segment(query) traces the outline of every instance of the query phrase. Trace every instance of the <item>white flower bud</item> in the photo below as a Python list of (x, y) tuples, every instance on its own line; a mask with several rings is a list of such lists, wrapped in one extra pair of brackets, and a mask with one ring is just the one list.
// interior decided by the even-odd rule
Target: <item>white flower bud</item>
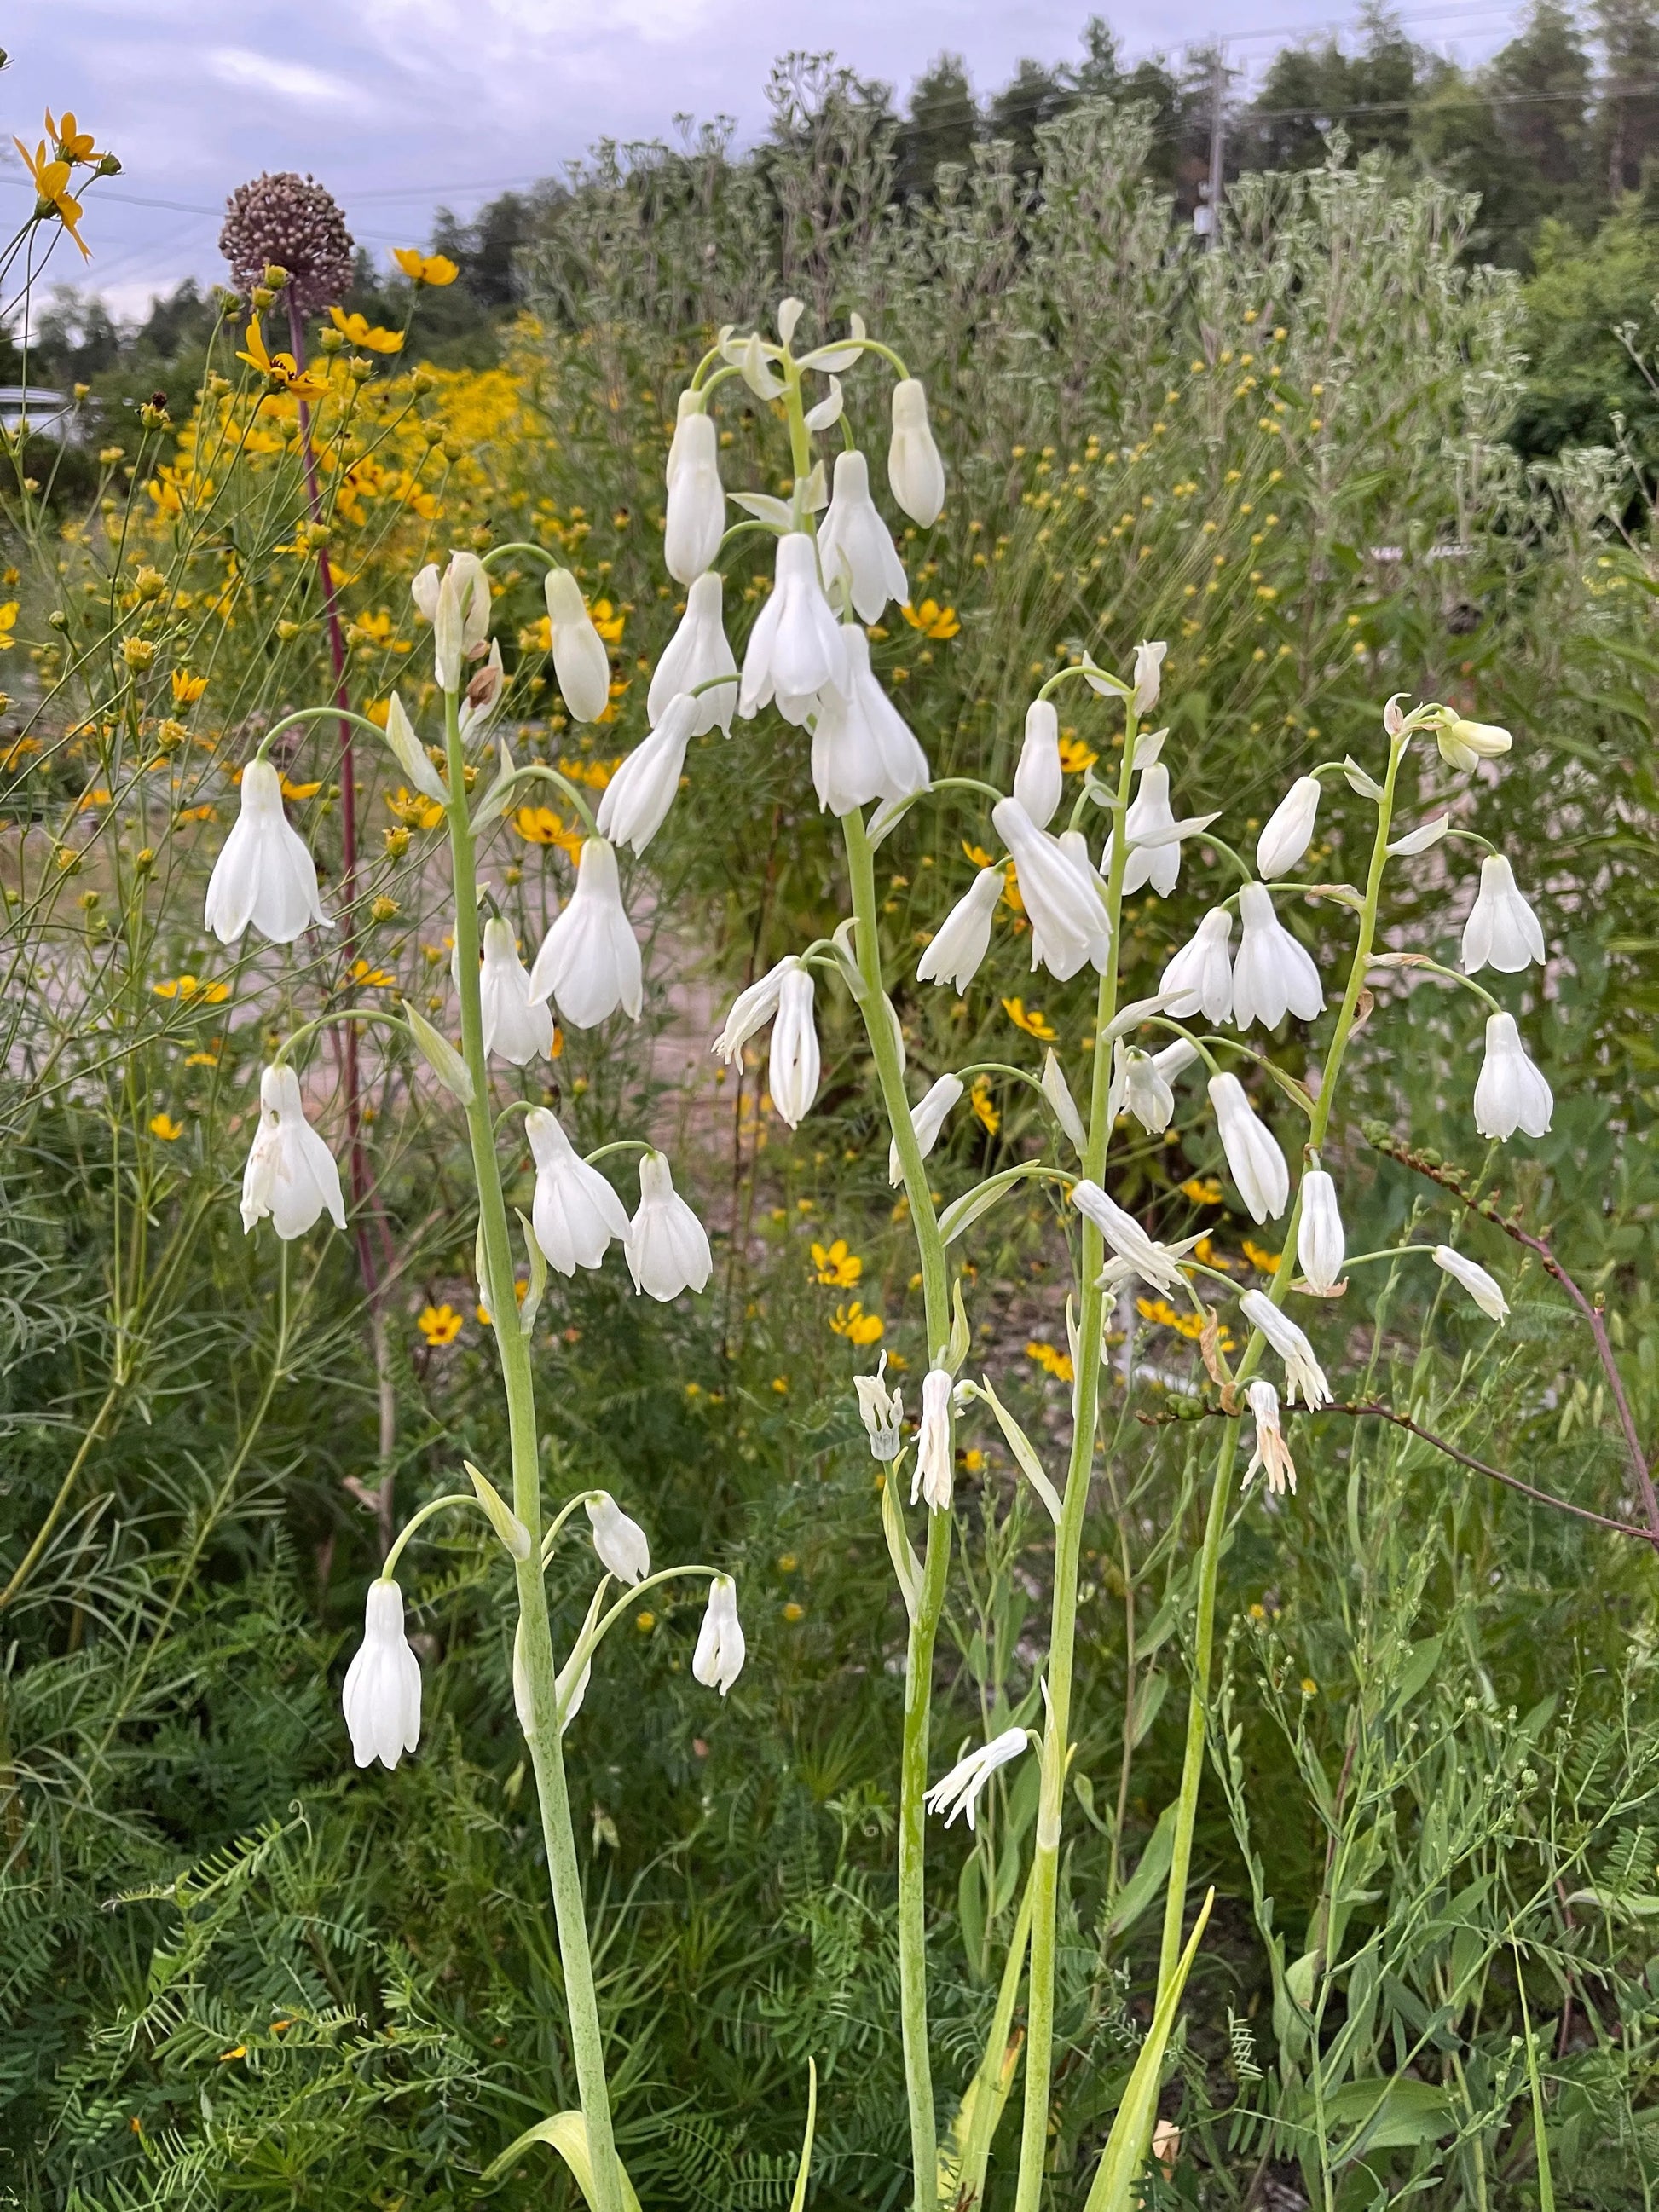
[(888, 457), (889, 485), (897, 505), (918, 526), (929, 528), (937, 520), (945, 500), (945, 469), (930, 428), (925, 389), (918, 380), (908, 378), (894, 386), (891, 406), (892, 432)]
[(585, 1501), (594, 1550), (606, 1571), (621, 1583), (634, 1586), (650, 1574), (649, 1541), (641, 1526), (623, 1512), (609, 1492), (601, 1490), (591, 1494)]
[[(689, 588), (685, 614), (656, 665), (647, 694), (647, 714), (653, 726), (661, 722), (675, 696), (681, 692), (695, 696), (695, 712), (690, 734), (701, 735), (719, 725), (729, 737), (738, 693), (736, 662), (722, 626), (723, 586), (720, 574), (710, 571), (698, 576)], [(697, 686), (707, 683), (711, 688), (699, 692)]]
[(1167, 1012), (1174, 1018), (1185, 1021), (1200, 1013), (1212, 1024), (1230, 1019), (1233, 1006), (1232, 968), (1228, 950), (1233, 925), (1230, 910), (1215, 908), (1203, 917), (1194, 937), (1168, 962), (1159, 981), (1158, 994)]
[(1137, 718), (1144, 718), (1158, 702), (1160, 693), (1162, 666), (1168, 649), (1166, 641), (1141, 641), (1135, 648), (1131, 707)]
[(1247, 1206), (1258, 1224), (1283, 1213), (1289, 1200), (1289, 1170), (1283, 1153), (1270, 1131), (1258, 1120), (1237, 1078), (1229, 1073), (1211, 1078), (1207, 1085), (1228, 1165)]
[(669, 574), (686, 586), (710, 568), (718, 553), (725, 526), (725, 495), (719, 474), (717, 426), (705, 411), (689, 414), (677, 427), (668, 476), (664, 558)]
[(927, 789), (930, 772), (925, 754), (870, 666), (869, 639), (861, 627), (852, 623), (842, 630), (842, 672), (818, 697), (811, 752), (811, 775), (822, 807), (839, 817), (876, 799), (895, 800)]
[(775, 1108), (793, 1130), (811, 1109), (820, 1080), (820, 1056), (814, 1021), (814, 981), (811, 970), (797, 958), (786, 964), (773, 1026), (769, 1074), (769, 1089)]
[(532, 1224), (537, 1244), (551, 1267), (568, 1277), (579, 1267), (599, 1267), (613, 1237), (625, 1243), (631, 1231), (623, 1202), (599, 1169), (581, 1160), (553, 1113), (538, 1107), (526, 1116), (526, 1130), (536, 1165)]
[(556, 679), (568, 714), (578, 721), (595, 721), (605, 712), (610, 698), (610, 664), (606, 648), (589, 615), (577, 580), (569, 570), (556, 567), (547, 572), (544, 586)]
[(1346, 1240), (1334, 1182), (1327, 1171), (1310, 1169), (1303, 1176), (1297, 1231), (1297, 1255), (1302, 1274), (1311, 1289), (1320, 1294), (1331, 1294), (1340, 1283), (1346, 1256)]
[(1013, 781), (1012, 795), (1038, 829), (1046, 829), (1060, 805), (1065, 784), (1060, 751), (1057, 710), (1052, 700), (1037, 699), (1027, 709), (1022, 751)]
[(672, 700), (656, 726), (614, 771), (601, 796), (596, 819), (601, 836), (641, 854), (662, 824), (678, 791), (687, 748), (696, 719), (697, 702), (683, 692)]
[(710, 1048), (730, 1065), (736, 1063), (747, 1040), (775, 1015), (785, 977), (794, 965), (795, 956), (787, 957), (740, 993), (729, 1012), (724, 1025)]
[(775, 585), (752, 628), (744, 660), (738, 713), (750, 719), (775, 699), (782, 717), (798, 726), (818, 708), (820, 693), (842, 679), (844, 667), (842, 634), (820, 586), (814, 540), (793, 531), (778, 540)]
[(1500, 726), (1468, 720), (1448, 712), (1437, 725), (1437, 741), (1441, 756), (1449, 766), (1465, 774), (1474, 769), (1481, 760), (1500, 757), (1510, 750), (1513, 743), (1510, 732)]
[(1470, 1259), (1443, 1243), (1433, 1248), (1433, 1261), (1467, 1291), (1480, 1310), (1500, 1324), (1507, 1320), (1510, 1310), (1500, 1285), (1488, 1272)]
[(1317, 778), (1310, 775), (1297, 779), (1267, 823), (1257, 842), (1256, 856), (1258, 872), (1265, 881), (1287, 875), (1302, 860), (1312, 841), (1322, 790)]
[(998, 866), (981, 868), (969, 890), (953, 908), (921, 955), (916, 971), (918, 981), (950, 982), (960, 996), (963, 993), (982, 963), (990, 943), (994, 910), (1005, 888), (1006, 872)]

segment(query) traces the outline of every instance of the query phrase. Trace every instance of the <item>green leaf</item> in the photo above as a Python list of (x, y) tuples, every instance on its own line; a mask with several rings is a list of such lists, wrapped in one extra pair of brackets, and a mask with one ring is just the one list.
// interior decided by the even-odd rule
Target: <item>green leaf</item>
[(988, 1380), (982, 1380), (978, 1387), (993, 1411), (1004, 1436), (1020, 1468), (1058, 1526), (1061, 1517), (1061, 1502), (1023, 1430), (1000, 1401)]
[(1171, 1862), (1177, 1806), (1174, 1800), (1164, 1809), (1133, 1873), (1122, 1886), (1112, 1905), (1108, 1921), (1108, 1934), (1115, 1937), (1127, 1932), (1139, 1919), (1160, 1892)]
[(805, 2203), (810, 2175), (816, 2123), (817, 2081), (815, 2061), (809, 2057), (809, 2088), (808, 2108), (800, 2160), (795, 2187), (791, 2198), (790, 2212), (802, 2212)]
[(893, 1476), (895, 1470), (891, 1466), (885, 1471), (882, 1486), (881, 1507), (883, 1531), (908, 1617), (915, 1620), (924, 1577), (922, 1565), (909, 1540), (896, 1494)]
[(1012, 2032), (1012, 2017), (1024, 1971), (1033, 1902), (1029, 1880), (1005, 1964), (997, 2002), (981, 2062), (962, 2099), (938, 2153), (938, 2202), (955, 2212), (972, 2212), (981, 2201), (991, 2144), (1012, 2088), (1024, 2040), (1024, 2031)]
[(1164, 2059), (1183, 1989), (1212, 1907), (1215, 1891), (1209, 1889), (1191, 1935), (1156, 2012), (1124, 2093), (1085, 2206), (1085, 2212), (1133, 2212), (1157, 2109)]
[[(523, 2132), (488, 2166), (481, 2179), (486, 2185), (500, 2179), (522, 2153), (535, 2142), (545, 2143), (556, 2149), (563, 2159), (590, 2209), (596, 2205), (592, 2166), (583, 2115), (577, 2110), (552, 2115)], [(619, 2160), (617, 2163), (624, 2212), (641, 2212), (636, 2194)]]

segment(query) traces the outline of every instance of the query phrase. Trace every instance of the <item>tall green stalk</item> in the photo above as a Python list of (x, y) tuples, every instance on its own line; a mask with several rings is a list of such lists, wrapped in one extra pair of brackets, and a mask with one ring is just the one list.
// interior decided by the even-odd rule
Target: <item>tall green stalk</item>
[[(1217, 1457), (1200, 1559), (1183, 1763), (1167, 1890), (1158, 1987), (1160, 1998), (1170, 1983), (1181, 1954), (1185, 1899), (1205, 1755), (1219, 1559), (1241, 1425), (1237, 1416), (1226, 1420)], [(1399, 767), (1406, 749), (1406, 739), (1392, 738), (1352, 962), (1311, 1118), (1306, 1150), (1316, 1164), (1330, 1124), (1343, 1060), (1356, 1021), (1366, 971), (1370, 963)], [(1273, 1304), (1284, 1306), (1295, 1269), (1291, 1263), (1302, 1205), (1300, 1186), (1284, 1237), (1283, 1259), (1267, 1292)], [(1266, 1340), (1253, 1330), (1240, 1362), (1235, 1383), (1248, 1381), (1261, 1359)]]
[[(1065, 1782), (1068, 1762), (1079, 1556), (1097, 1431), (1103, 1294), (1098, 1284), (1105, 1255), (1100, 1230), (1085, 1218), (1080, 1235), (1080, 1291), (1075, 1376), (1073, 1433), (1056, 1536), (1048, 1674), (1048, 1707), (1031, 1883), (1032, 1905), (1024, 2094), (1016, 2212), (1036, 2212), (1047, 2151), (1052, 2075), (1058, 1880)], [(1106, 896), (1112, 939), (1098, 985), (1090, 1109), (1084, 1158), (1084, 1176), (1099, 1183), (1103, 1179), (1109, 1134), (1108, 1110), (1112, 1053), (1107, 1035), (1117, 1011), (1120, 924), (1127, 841), (1122, 833), (1138, 732), (1137, 716), (1127, 709)]]
[[(928, 1780), (933, 1661), (950, 1563), (953, 1522), (949, 1512), (930, 1512), (921, 1583), (908, 1638), (901, 1762), (898, 1894), (902, 2027), (916, 2212), (933, 2212), (938, 2193), (938, 2139), (928, 2040), (925, 1901), (925, 1798)], [(921, 1267), (929, 1364), (942, 1355), (950, 1331), (950, 1297), (945, 1249), (905, 1088), (896, 1020), (883, 979), (872, 858), (861, 815), (854, 811), (842, 820), (855, 922), (854, 949), (864, 994), (861, 1008), (885, 1110), (898, 1154)]]
[(456, 693), (446, 696), (449, 800), (447, 815), (455, 902), (455, 940), (462, 1019), (463, 1054), (472, 1082), (466, 1116), (478, 1197), (485, 1280), (480, 1286), (491, 1316), (508, 1410), (514, 1510), (531, 1536), (527, 1555), (516, 1565), (520, 1619), (517, 1653), (526, 1711), (522, 1714), (538, 1787), (580, 2098), (592, 2169), (595, 2212), (623, 2212), (623, 2188), (614, 2142), (592, 1958), (557, 1715), (557, 1672), (541, 1564), (543, 1522), (533, 1376), (528, 1337), (519, 1323), (511, 1238), (491, 1121), (481, 1003), (476, 851), (467, 802)]

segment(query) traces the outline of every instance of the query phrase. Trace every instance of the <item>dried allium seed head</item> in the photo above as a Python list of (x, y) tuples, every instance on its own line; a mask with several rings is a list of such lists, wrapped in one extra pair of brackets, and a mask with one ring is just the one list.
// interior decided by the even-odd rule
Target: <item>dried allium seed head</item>
[(283, 172), (264, 174), (238, 187), (230, 198), (219, 242), (240, 289), (246, 295), (263, 283), (267, 266), (275, 263), (288, 272), (290, 295), (301, 313), (313, 313), (345, 295), (351, 280), (355, 245), (333, 195), (308, 175)]

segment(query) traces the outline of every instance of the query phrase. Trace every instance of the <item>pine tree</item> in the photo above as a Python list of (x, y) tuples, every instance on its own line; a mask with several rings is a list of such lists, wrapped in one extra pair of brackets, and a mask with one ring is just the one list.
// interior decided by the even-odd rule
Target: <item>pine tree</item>
[(1022, 174), (1031, 174), (1038, 167), (1036, 131), (1072, 106), (1076, 95), (1060, 74), (1027, 57), (1020, 60), (1013, 80), (990, 102), (988, 130), (993, 138), (1010, 141), (1014, 144), (1016, 166)]
[(902, 191), (910, 198), (932, 191), (941, 164), (968, 164), (982, 132), (981, 120), (962, 56), (943, 52), (915, 82), (898, 139), (898, 173)]
[(1659, 146), (1659, 23), (1652, 0), (1594, 0), (1592, 13), (1602, 52), (1604, 67), (1595, 131), (1603, 155), (1608, 194), (1614, 199), (1640, 185), (1644, 162)]
[(1557, 0), (1534, 0), (1531, 15), (1519, 35), (1498, 52), (1490, 65), (1489, 78), (1503, 134), (1523, 155), (1535, 179), (1551, 195), (1562, 196), (1584, 185), (1589, 151), (1590, 60), (1571, 13)]

